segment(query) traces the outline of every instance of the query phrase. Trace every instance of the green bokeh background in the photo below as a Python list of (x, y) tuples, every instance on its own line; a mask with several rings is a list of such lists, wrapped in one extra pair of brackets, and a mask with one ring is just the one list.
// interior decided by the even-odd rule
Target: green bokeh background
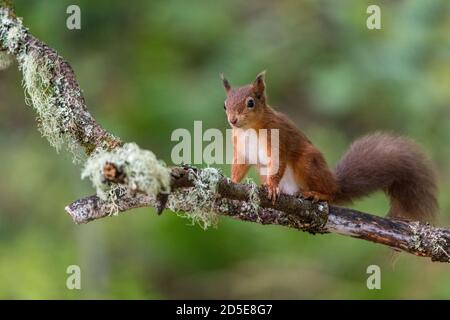
[[(387, 130), (410, 136), (423, 145), (436, 163), (440, 179), (441, 225), (450, 226), (450, 146), (450, 2), (445, 0), (351, 1), (233, 1), (128, 1), (16, 0), (16, 10), (33, 33), (54, 48), (71, 63), (82, 87), (90, 110), (104, 127), (128, 141), (134, 141), (170, 164), (171, 134), (175, 128), (193, 129), (193, 120), (202, 120), (204, 128), (227, 128), (223, 107), (224, 94), (218, 75), (223, 71), (234, 85), (248, 83), (261, 70), (266, 69), (269, 101), (291, 117), (324, 153), (332, 166), (352, 140), (370, 131)], [(263, 226), (222, 218), (217, 229), (204, 230), (169, 212), (158, 217), (152, 209), (141, 209), (81, 226), (74, 225), (63, 208), (73, 200), (94, 193), (89, 182), (80, 180), (80, 167), (72, 164), (70, 155), (62, 153), (58, 155), (37, 132), (34, 112), (25, 104), (20, 74), (14, 67), (0, 73), (0, 162), (2, 166), (0, 189), (0, 298), (289, 298), (357, 298), (370, 299), (393, 298), (450, 298), (450, 267), (405, 254), (397, 255), (381, 246), (335, 235), (314, 236), (276, 226)], [(387, 210), (388, 204), (382, 193), (356, 203), (356, 208), (382, 216)], [(82, 29), (73, 31), (66, 29), (66, 7), (71, 4), (80, 5), (82, 15)], [(369, 31), (366, 26), (368, 4), (379, 4), (382, 11), (382, 30)], [(82, 290), (67, 290), (66, 285), (66, 268), (73, 264), (81, 266)], [(366, 268), (372, 264), (380, 265), (382, 273), (382, 290), (368, 290)]]

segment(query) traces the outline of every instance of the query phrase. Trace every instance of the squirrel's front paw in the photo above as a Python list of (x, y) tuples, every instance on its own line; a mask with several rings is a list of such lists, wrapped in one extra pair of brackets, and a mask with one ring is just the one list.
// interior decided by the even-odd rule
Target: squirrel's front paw
[(273, 204), (277, 200), (280, 194), (280, 189), (278, 185), (270, 184), (266, 184), (265, 187), (266, 185), (269, 200), (273, 201), (272, 202)]

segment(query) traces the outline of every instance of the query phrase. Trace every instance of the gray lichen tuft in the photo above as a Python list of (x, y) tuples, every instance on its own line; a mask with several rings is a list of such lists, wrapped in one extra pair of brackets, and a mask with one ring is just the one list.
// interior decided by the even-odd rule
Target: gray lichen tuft
[(13, 16), (10, 10), (6, 8), (2, 7), (0, 10), (0, 21), (2, 22), (0, 26), (0, 45), (10, 53), (12, 54), (17, 52), (20, 48), (22, 43), (25, 41), (27, 34), (28, 30), (24, 27), (22, 23), (22, 19), (17, 17)]
[[(150, 151), (140, 149), (135, 143), (128, 143), (123, 146), (112, 151), (106, 151), (102, 150), (94, 153), (87, 160), (82, 173), (82, 178), (89, 178), (96, 189), (98, 196), (104, 200), (109, 200), (113, 202), (118, 193), (124, 193), (142, 192), (146, 194), (155, 196), (160, 193), (168, 193), (170, 190), (170, 171), (165, 164), (158, 160), (154, 154)], [(117, 184), (106, 181), (104, 174), (104, 168), (107, 163), (112, 163), (123, 172), (125, 178), (122, 184)]]
[(211, 227), (216, 227), (218, 223), (218, 215), (213, 210), (213, 208), (217, 199), (217, 192), (218, 184), (222, 176), (219, 170), (214, 168), (205, 168), (197, 173), (191, 172), (190, 180), (193, 182), (194, 186), (188, 193), (176, 190), (170, 194), (167, 206), (170, 209), (175, 212), (181, 207), (188, 207), (191, 212), (184, 213), (180, 216), (191, 219), (192, 224), (198, 224), (204, 229)]
[[(65, 91), (66, 80), (63, 73), (53, 71), (62, 69), (61, 62), (59, 59), (53, 60), (38, 49), (32, 48), (23, 53), (18, 56), (19, 66), (23, 74), (23, 84), (27, 94), (26, 103), (34, 108), (38, 115), (38, 127), (41, 133), (58, 152), (64, 147), (74, 156), (74, 162), (79, 162), (83, 157), (82, 146), (82, 141), (79, 135), (78, 128), (76, 119), (79, 118), (75, 111), (80, 107), (74, 103), (79, 103), (75, 98), (82, 93), (76, 90), (69, 92)], [(90, 128), (87, 122), (84, 129), (87, 133)]]
[(250, 190), (248, 202), (251, 207), (253, 212), (257, 214), (258, 214), (260, 206), (260, 203), (259, 190), (258, 186), (252, 179), (248, 178), (247, 180), (247, 184), (249, 184), (250, 188)]
[(61, 108), (57, 105), (55, 91), (51, 82), (52, 77), (51, 72), (51, 63), (39, 55), (38, 51), (31, 51), (30, 53), (21, 55), (20, 59), (21, 63), (20, 65), (23, 73), (23, 84), (27, 94), (26, 103), (34, 108), (38, 114), (39, 128), (42, 134), (49, 142), (49, 143), (59, 151), (64, 143), (63, 128), (61, 128), (61, 119), (67, 116), (68, 110), (65, 108)]
[(23, 83), (26, 93), (26, 103), (34, 108), (38, 115), (38, 124), (40, 132), (58, 152), (64, 144), (74, 156), (75, 162), (81, 158), (80, 145), (78, 140), (72, 131), (74, 120), (73, 110), (67, 105), (63, 103), (65, 100), (61, 91), (61, 80), (62, 75), (56, 76), (52, 72), (60, 68), (60, 60), (51, 58), (43, 53), (44, 48), (40, 48), (32, 44), (27, 40), (28, 30), (23, 26), (21, 18), (14, 16), (11, 11), (5, 8), (0, 8), (0, 44), (2, 48), (0, 59), (0, 67), (5, 66), (9, 63), (10, 56), (4, 56), (5, 52), (11, 55), (15, 55), (19, 64), (19, 68), (23, 74)]

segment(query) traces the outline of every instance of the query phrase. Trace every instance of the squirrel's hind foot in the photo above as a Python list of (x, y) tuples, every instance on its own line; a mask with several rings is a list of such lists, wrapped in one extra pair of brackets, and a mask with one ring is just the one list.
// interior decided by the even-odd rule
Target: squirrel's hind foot
[(332, 197), (330, 195), (321, 193), (320, 192), (310, 191), (303, 191), (301, 194), (305, 199), (310, 200), (314, 203), (318, 202), (323, 201), (329, 202), (330, 201)]

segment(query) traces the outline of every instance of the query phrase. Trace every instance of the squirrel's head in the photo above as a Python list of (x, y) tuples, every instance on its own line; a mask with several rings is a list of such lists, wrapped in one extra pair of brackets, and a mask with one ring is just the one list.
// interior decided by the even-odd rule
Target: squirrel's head
[(239, 128), (244, 128), (244, 129), (257, 127), (263, 116), (264, 109), (267, 108), (266, 102), (265, 85), (265, 71), (259, 73), (253, 83), (245, 86), (233, 88), (223, 74), (221, 76), (227, 97), (224, 103), (224, 108), (227, 115), (228, 121), (232, 127)]

